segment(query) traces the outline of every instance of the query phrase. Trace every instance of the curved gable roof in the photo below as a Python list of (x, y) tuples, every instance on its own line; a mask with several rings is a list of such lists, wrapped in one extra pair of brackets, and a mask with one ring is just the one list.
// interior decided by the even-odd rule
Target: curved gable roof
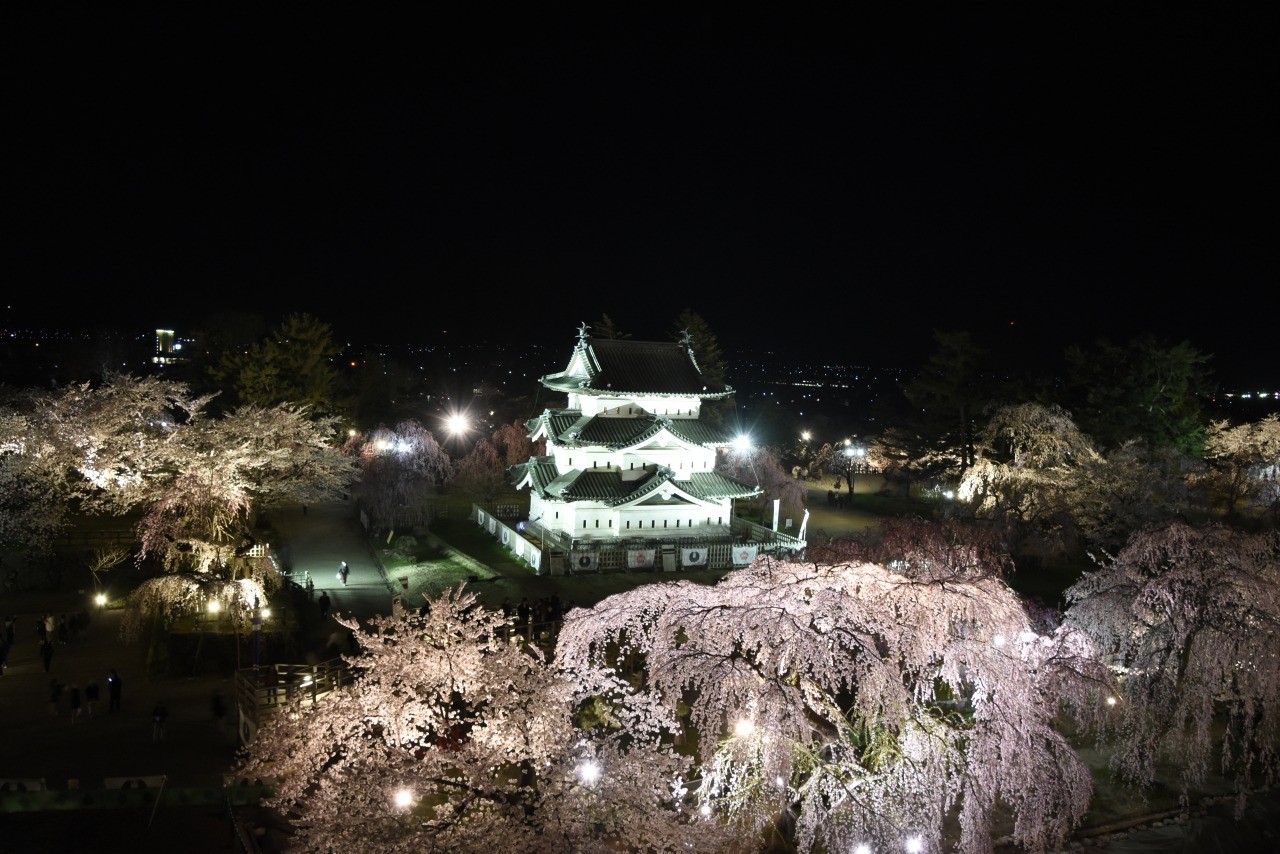
[(562, 446), (592, 446), (618, 449), (637, 446), (665, 430), (678, 439), (690, 444), (711, 447), (729, 445), (732, 439), (724, 428), (698, 419), (672, 419), (659, 415), (644, 415), (636, 417), (584, 416), (580, 410), (561, 410), (548, 412), (531, 422), (531, 434), (536, 436), (539, 425), (544, 425), (547, 436)]
[(730, 386), (709, 381), (701, 374), (688, 347), (682, 343), (647, 342), (618, 339), (584, 338), (576, 347), (568, 368), (562, 372), (541, 377), (543, 385), (558, 391), (615, 395), (665, 395), (710, 398), (724, 397), (734, 392)]

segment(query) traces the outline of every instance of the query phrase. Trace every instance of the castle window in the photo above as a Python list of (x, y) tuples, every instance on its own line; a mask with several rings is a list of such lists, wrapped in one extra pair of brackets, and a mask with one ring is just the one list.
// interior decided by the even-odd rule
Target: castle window
[(664, 528), (667, 528), (668, 526), (668, 520), (665, 520), (664, 518)]
[(680, 528), (681, 526), (681, 520), (677, 520), (677, 528)]
[(631, 525), (631, 522), (628, 520), (626, 524), (626, 528), (629, 529), (630, 529)]

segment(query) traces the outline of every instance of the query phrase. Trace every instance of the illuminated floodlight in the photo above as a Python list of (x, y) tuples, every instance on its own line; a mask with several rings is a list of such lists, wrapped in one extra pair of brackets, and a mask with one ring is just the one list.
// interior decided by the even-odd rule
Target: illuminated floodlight
[(853, 854), (872, 854), (872, 850), (869, 844), (863, 843), (858, 843), (853, 850)]
[(749, 436), (744, 434), (739, 434), (733, 441), (734, 450), (743, 451), (751, 449), (751, 441)]
[(739, 737), (746, 737), (751, 735), (755, 730), (755, 726), (753, 722), (745, 718), (738, 720), (735, 726), (735, 734)]
[(412, 805), (412, 792), (407, 789), (399, 789), (394, 796), (394, 802), (397, 808), (406, 809)]
[(712, 811), (709, 804), (703, 804), (699, 811), (701, 815), (706, 816), (710, 816)]
[(449, 432), (456, 435), (467, 432), (470, 426), (469, 421), (464, 415), (458, 414), (454, 414), (449, 417), (446, 422)]
[(271, 614), (271, 608), (262, 608), (261, 614), (263, 618), (270, 618)]
[(802, 431), (801, 436), (802, 440), (806, 442), (810, 440), (811, 436), (810, 431)]
[(577, 772), (581, 780), (587, 784), (591, 784), (595, 782), (599, 779), (601, 771), (598, 765), (590, 760), (577, 767)]
[(95, 596), (95, 602), (100, 608), (106, 605), (107, 599), (106, 594), (100, 593)]
[(910, 854), (920, 854), (923, 850), (923, 840), (918, 836), (910, 837), (906, 842), (906, 851)]
[(1107, 706), (1112, 706), (1116, 705), (1117, 701), (1114, 696), (1109, 696), (1106, 700)]
[(219, 600), (215, 599), (209, 602), (208, 609), (210, 613), (219, 613), (221, 605)]

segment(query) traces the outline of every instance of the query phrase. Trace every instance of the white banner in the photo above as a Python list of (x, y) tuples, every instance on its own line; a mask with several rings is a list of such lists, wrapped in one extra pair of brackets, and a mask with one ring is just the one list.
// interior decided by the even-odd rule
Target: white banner
[(681, 563), (685, 566), (703, 566), (707, 565), (707, 553), (705, 548), (681, 548)]
[(597, 571), (598, 562), (598, 554), (594, 552), (577, 552), (573, 553), (571, 563), (571, 572)]
[(536, 549), (531, 548), (526, 558), (534, 570), (538, 570), (540, 566), (541, 551)]
[(630, 549), (627, 552), (627, 564), (629, 569), (645, 569), (652, 568), (654, 564), (655, 549), (642, 550)]
[(503, 545), (509, 545), (511, 532), (510, 529), (504, 526), (501, 532), (501, 541)]
[(744, 566), (748, 565), (754, 561), (757, 555), (758, 546), (742, 546), (734, 547), (733, 552), (733, 564), (736, 566)]

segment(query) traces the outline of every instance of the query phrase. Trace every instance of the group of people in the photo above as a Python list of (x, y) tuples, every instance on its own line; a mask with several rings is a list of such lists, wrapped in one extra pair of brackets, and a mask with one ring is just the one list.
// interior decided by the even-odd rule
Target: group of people
[[(76, 723), (83, 712), (89, 718), (93, 718), (96, 705), (100, 700), (100, 687), (96, 680), (90, 679), (82, 690), (77, 683), (65, 684), (55, 676), (50, 683), (49, 703), (48, 708), (50, 716), (60, 715), (63, 695), (67, 697), (72, 724)], [(108, 712), (113, 713), (119, 712), (121, 707), (122, 681), (116, 669), (112, 668), (106, 679), (108, 691)]]
[(514, 628), (518, 633), (530, 636), (535, 631), (540, 634), (544, 632), (555, 633), (564, 614), (574, 606), (573, 602), (565, 602), (554, 592), (549, 596), (539, 598), (531, 602), (527, 597), (523, 597), (519, 603), (514, 605), (508, 600), (503, 600), (502, 609), (505, 617), (510, 618), (514, 617)]
[[(89, 616), (87, 611), (82, 611), (72, 615), (45, 613), (36, 618), (36, 631), (40, 646), (39, 650), (45, 674), (51, 671), (55, 647), (79, 641), (89, 624)], [(0, 659), (6, 662), (14, 641), (16, 614), (6, 618), (4, 640), (4, 646), (0, 653)]]

